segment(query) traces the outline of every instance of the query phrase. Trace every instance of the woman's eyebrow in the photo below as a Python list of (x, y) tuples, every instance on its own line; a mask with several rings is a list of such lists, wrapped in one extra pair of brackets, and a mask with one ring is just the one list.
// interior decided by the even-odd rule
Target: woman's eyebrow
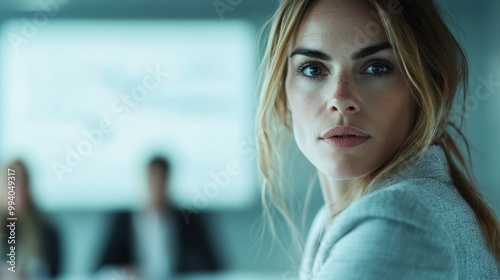
[(360, 59), (376, 53), (383, 50), (392, 48), (392, 45), (388, 42), (382, 42), (364, 48), (354, 53), (351, 57), (352, 60), (358, 60)]
[[(364, 48), (354, 53), (351, 57), (352, 60), (358, 60), (360, 59), (376, 53), (383, 50), (392, 48), (392, 45), (388, 42), (381, 42)], [(312, 49), (302, 48), (298, 48), (291, 53), (290, 58), (296, 55), (302, 55), (313, 58), (324, 60), (331, 60), (331, 57), (327, 54), (321, 51)]]
[(310, 49), (304, 48), (299, 48), (292, 52), (292, 53), (290, 56), (290, 58), (296, 55), (302, 55), (307, 56), (313, 58), (324, 60), (331, 60), (331, 57), (325, 53), (321, 51), (317, 50)]

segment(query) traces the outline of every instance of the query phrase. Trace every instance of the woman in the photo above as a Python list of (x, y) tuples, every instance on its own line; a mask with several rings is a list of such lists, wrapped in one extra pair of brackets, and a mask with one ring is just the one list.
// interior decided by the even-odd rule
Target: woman
[(279, 196), (286, 191), (281, 183), (279, 137), (287, 129), (291, 129), (299, 149), (317, 169), (325, 204), (315, 218), (306, 243), (300, 274), (302, 279), (499, 279), (500, 241), (499, 222), (473, 185), (464, 160), (453, 139), (450, 128), (457, 127), (448, 122), (453, 101), (460, 85), (467, 86), (467, 63), (464, 53), (446, 26), (433, 1), (355, 0), (326, 0), (308, 1), (284, 0), (275, 15), (263, 63), (262, 93), (257, 117), (260, 166), (264, 180), (264, 206), (269, 213), (268, 197), (287, 220), (291, 221), (286, 205)]
[[(59, 236), (56, 230), (43, 218), (32, 199), (29, 170), (23, 161), (15, 160), (8, 167), (11, 179), (9, 181), (15, 182), (13, 190), (16, 193), (12, 196), (14, 204), (13, 216), (9, 215), (10, 211), (7, 206), (7, 197), (2, 197), (0, 213), (0, 217), (4, 223), (8, 224), (12, 221), (7, 221), (5, 217), (16, 217), (15, 226), (15, 235), (11, 234), (6, 226), (2, 226), (0, 230), (0, 235), (9, 236), (14, 236), (16, 239), (5, 240), (1, 240), (0, 251), (2, 254), (2, 262), (0, 275), (6, 279), (45, 279), (49, 277), (53, 278), (59, 276), (60, 270), (60, 245)], [(7, 270), (11, 266), (7, 261), (11, 259), (7, 255), (11, 251), (11, 246), (15, 246), (15, 273)], [(6, 186), (0, 190), (6, 195), (9, 191), (7, 184), (7, 177), (2, 185)]]

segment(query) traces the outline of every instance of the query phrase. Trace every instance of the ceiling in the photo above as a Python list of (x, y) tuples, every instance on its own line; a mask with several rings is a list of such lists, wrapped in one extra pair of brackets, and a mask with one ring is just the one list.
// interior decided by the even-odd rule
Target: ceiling
[(81, 17), (92, 18), (202, 18), (206, 19), (211, 18), (215, 19), (238, 18), (254, 18), (269, 17), (275, 9), (280, 0), (169, 0), (59, 0), (2, 0), (0, 3), (0, 18), (20, 17), (25, 16), (29, 18), (40, 12), (58, 10), (52, 15), (61, 18), (79, 18)]

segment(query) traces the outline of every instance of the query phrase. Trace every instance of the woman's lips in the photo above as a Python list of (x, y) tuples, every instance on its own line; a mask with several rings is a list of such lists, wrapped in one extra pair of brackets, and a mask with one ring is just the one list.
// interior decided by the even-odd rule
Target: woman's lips
[(322, 138), (321, 140), (326, 143), (336, 148), (349, 148), (358, 146), (371, 139), (368, 137), (350, 136), (348, 137), (338, 137)]
[(324, 134), (320, 139), (324, 142), (336, 148), (350, 148), (358, 146), (369, 140), (372, 137), (359, 129), (351, 126), (338, 126), (332, 129), (331, 129)]

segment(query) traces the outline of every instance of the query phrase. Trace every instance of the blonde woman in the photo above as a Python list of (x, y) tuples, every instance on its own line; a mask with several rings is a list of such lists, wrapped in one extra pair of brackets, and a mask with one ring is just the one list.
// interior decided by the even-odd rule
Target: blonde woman
[[(40, 279), (53, 278), (60, 275), (61, 252), (59, 235), (53, 226), (44, 219), (32, 197), (31, 180), (28, 167), (22, 160), (16, 160), (10, 164), (4, 170), (2, 186), (0, 217), (2, 221), (2, 226), (0, 229), (0, 235), (10, 238), (0, 239), (0, 252), (2, 253), (0, 269), (0, 279)], [(5, 225), (10, 225), (13, 221), (7, 221), (7, 217), (13, 217), (17, 218), (14, 227), (9, 228)], [(9, 205), (15, 208), (8, 209), (8, 201), (15, 202)], [(7, 181), (15, 183), (8, 186)], [(10, 199), (6, 194), (10, 193)]]
[(472, 181), (464, 160), (452, 136), (460, 133), (456, 126), (448, 122), (453, 101), (460, 86), (467, 88), (467, 61), (461, 48), (448, 29), (433, 1), (355, 0), (325, 0), (311, 1), (283, 0), (274, 17), (263, 64), (262, 90), (257, 119), (258, 123), (257, 135), (260, 158), (259, 164), (264, 178), (264, 204), (269, 212), (268, 199), (291, 222), (289, 211), (280, 196), (287, 191), (282, 184), (280, 166), (279, 136), (284, 134), (282, 129), (291, 130), (299, 149), (317, 169), (325, 204), (316, 216), (307, 239), (300, 272), (301, 279), (499, 279), (500, 233), (498, 220), (482, 198)]

